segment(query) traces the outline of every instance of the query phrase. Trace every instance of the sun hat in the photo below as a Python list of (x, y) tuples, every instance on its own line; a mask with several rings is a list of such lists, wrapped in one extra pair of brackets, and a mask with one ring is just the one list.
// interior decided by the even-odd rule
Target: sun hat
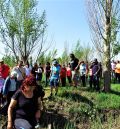
[(10, 75), (13, 77), (17, 77), (17, 75), (16, 71), (12, 71)]

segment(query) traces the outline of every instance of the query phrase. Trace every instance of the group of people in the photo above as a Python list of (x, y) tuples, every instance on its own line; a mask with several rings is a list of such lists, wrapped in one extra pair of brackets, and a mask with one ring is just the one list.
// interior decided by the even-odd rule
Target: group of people
[[(53, 88), (55, 88), (55, 95), (57, 95), (58, 91), (58, 87), (61, 82), (61, 86), (66, 86), (66, 82), (68, 79), (68, 82), (69, 86), (73, 86), (76, 87), (80, 85), (84, 86), (85, 87), (88, 82), (90, 87), (95, 89), (96, 91), (100, 91), (100, 86), (99, 82), (101, 77), (102, 77), (102, 66), (100, 62), (99, 63), (97, 59), (95, 59), (91, 62), (85, 62), (77, 59), (73, 53), (71, 53), (70, 56), (70, 60), (68, 64), (67, 65), (63, 64), (61, 65), (55, 58), (52, 62), (52, 65), (48, 62), (43, 66), (40, 62), (38, 66), (38, 63), (34, 63), (33, 67), (28, 64), (30, 63), (26, 62), (23, 66), (23, 61), (19, 61), (17, 65), (14, 67), (10, 69), (9, 65), (4, 64), (4, 60), (0, 60), (0, 104), (3, 104), (5, 100), (7, 100), (8, 112), (8, 122), (7, 129), (12, 129), (14, 125), (15, 129), (25, 128), (23, 129), (34, 129), (36, 123), (39, 119), (41, 114), (41, 104), (43, 97), (45, 94), (40, 87), (40, 84), (42, 84), (43, 74), (45, 75), (45, 86), (50, 85), (50, 97), (54, 96), (53, 95)], [(112, 71), (112, 77), (116, 77), (120, 83), (120, 62), (115, 63), (113, 62), (111, 63)]]
[[(10, 69), (8, 65), (4, 64), (4, 62), (2, 59), (0, 62), (0, 104), (4, 104), (4, 101), (8, 102), (7, 103), (6, 107), (7, 106), (8, 120), (7, 129), (13, 129), (13, 127), (16, 129), (34, 129), (35, 126), (40, 117), (41, 113), (41, 107), (42, 99), (45, 94), (41, 87), (37, 82), (37, 78), (34, 75), (34, 70), (33, 70), (29, 67), (28, 62), (23, 66), (23, 61), (19, 61), (17, 65), (14, 68)], [(4, 105), (3, 108), (1, 105), (1, 110), (4, 109)], [(35, 71), (36, 73), (39, 71)]]

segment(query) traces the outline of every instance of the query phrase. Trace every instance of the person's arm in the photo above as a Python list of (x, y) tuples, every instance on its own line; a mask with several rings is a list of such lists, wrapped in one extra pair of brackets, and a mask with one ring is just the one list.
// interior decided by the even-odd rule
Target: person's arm
[(75, 69), (76, 71), (79, 67), (81, 63), (81, 61), (79, 61), (77, 67), (76, 65)]
[(100, 65), (98, 63), (98, 69), (96, 73), (94, 74), (97, 75), (100, 70)]
[(38, 100), (38, 104), (37, 111), (35, 115), (36, 119), (38, 120), (40, 118), (41, 114), (41, 97), (39, 97)]
[(13, 123), (12, 119), (13, 111), (17, 103), (17, 101), (13, 99), (12, 98), (9, 106), (8, 109), (8, 120), (7, 129), (12, 129), (13, 127)]

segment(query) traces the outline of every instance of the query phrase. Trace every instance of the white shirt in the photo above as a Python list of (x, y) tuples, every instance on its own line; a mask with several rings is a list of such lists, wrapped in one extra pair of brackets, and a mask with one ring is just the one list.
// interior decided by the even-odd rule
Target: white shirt
[(25, 72), (25, 68), (17, 66), (17, 67), (14, 68), (14, 70), (17, 74), (17, 80), (20, 81), (24, 79)]

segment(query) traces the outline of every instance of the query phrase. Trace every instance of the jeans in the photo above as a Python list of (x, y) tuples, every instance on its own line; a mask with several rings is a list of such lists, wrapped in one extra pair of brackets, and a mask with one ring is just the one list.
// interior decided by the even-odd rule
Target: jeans
[(15, 124), (15, 129), (34, 129), (34, 127), (32, 127), (32, 126), (27, 120), (23, 119), (15, 119), (14, 126)]

